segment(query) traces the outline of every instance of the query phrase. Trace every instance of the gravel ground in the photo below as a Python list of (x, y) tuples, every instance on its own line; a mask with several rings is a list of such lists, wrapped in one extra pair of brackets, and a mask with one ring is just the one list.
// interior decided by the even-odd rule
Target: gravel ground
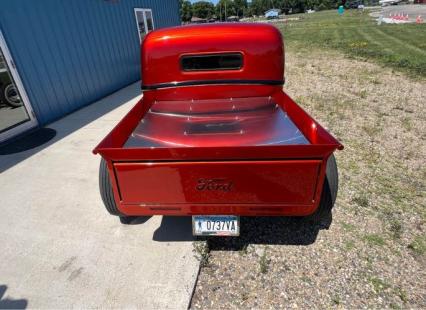
[(241, 218), (241, 238), (214, 238), (194, 243), (194, 253), (202, 259), (202, 266), (191, 305), (195, 309), (240, 308), (328, 308), (332, 307), (353, 308), (426, 308), (426, 197), (426, 159), (426, 81), (412, 80), (401, 74), (368, 62), (346, 58), (336, 52), (314, 51), (307, 53), (289, 51), (287, 55), (286, 92), (335, 135), (345, 146), (345, 150), (336, 154), (339, 169), (340, 185), (338, 197), (334, 208), (331, 226), (327, 229), (311, 226), (294, 218)]

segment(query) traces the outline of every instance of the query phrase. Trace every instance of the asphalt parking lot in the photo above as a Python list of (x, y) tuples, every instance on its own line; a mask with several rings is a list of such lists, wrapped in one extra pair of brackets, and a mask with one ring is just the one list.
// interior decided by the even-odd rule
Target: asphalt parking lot
[(391, 5), (383, 7), (371, 14), (376, 17), (383, 15), (383, 17), (389, 17), (389, 15), (402, 14), (407, 15), (408, 13), (409, 20), (414, 22), (415, 21), (417, 16), (422, 16), (424, 20), (426, 17), (426, 7), (425, 5), (415, 4), (411, 4), (409, 5), (405, 4), (402, 4), (398, 5)]
[(39, 308), (124, 308), (134, 307), (147, 309), (186, 308), (190, 300), (198, 271), (199, 265), (192, 252), (191, 222), (189, 218), (166, 218), (157, 217), (136, 221), (131, 225), (121, 225), (118, 219), (107, 214), (102, 204), (98, 189), (98, 169), (100, 158), (90, 153), (93, 148), (140, 98), (140, 86), (136, 83), (54, 123), (42, 133), (48, 136), (44, 144), (37, 146), (37, 141), (45, 139), (36, 134), (0, 150), (0, 192), (1, 202), (0, 233), (0, 308), (22, 307)]

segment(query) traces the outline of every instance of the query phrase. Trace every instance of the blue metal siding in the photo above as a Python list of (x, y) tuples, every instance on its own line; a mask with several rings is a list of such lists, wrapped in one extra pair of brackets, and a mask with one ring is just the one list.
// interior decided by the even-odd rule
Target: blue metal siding
[(140, 79), (140, 57), (139, 38), (133, 8), (152, 8), (155, 29), (180, 24), (178, 0), (36, 0), (0, 0), (0, 26), (28, 95), (37, 118), (40, 124), (45, 124), (105, 96), (118, 89)]

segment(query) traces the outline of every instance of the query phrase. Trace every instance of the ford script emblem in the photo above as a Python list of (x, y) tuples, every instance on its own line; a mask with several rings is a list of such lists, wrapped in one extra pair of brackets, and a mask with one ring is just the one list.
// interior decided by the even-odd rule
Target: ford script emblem
[(199, 179), (196, 188), (199, 191), (220, 191), (227, 192), (231, 191), (233, 186), (233, 182), (223, 178), (218, 178), (214, 179)]

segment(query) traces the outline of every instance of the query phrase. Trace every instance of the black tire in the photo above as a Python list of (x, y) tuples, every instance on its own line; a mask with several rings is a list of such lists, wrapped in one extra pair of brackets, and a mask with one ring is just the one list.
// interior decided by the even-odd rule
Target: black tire
[[(20, 98), (15, 85), (11, 83), (8, 84), (1, 87), (1, 93), (0, 95), (3, 102), (13, 108), (16, 108), (22, 106), (22, 101)], [(12, 94), (16, 94), (14, 96), (10, 95)]]
[(103, 159), (101, 160), (99, 171), (99, 187), (102, 200), (106, 209), (110, 214), (118, 216), (123, 216), (117, 207), (114, 198), (113, 190), (111, 184), (109, 173), (107, 166), (107, 162)]
[(311, 215), (305, 217), (305, 220), (318, 225), (325, 226), (325, 228), (329, 228), (332, 220), (332, 209), (335, 203), (337, 197), (338, 187), (338, 173), (337, 164), (333, 153), (329, 158), (327, 162), (326, 173), (323, 189), (319, 206), (317, 210)]
[(120, 217), (120, 222), (127, 225), (132, 223), (137, 217), (133, 216), (127, 216), (121, 213), (118, 209), (115, 202), (114, 197), (113, 190), (111, 184), (109, 173), (107, 166), (107, 162), (103, 159), (101, 160), (99, 171), (99, 185), (101, 197), (105, 207), (108, 212), (113, 215)]

